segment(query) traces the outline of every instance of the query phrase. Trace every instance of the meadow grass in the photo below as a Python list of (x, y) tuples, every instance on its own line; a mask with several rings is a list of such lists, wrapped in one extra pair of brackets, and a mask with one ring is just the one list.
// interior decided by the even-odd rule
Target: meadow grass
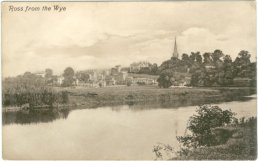
[(197, 105), (207, 103), (213, 103), (225, 101), (228, 101), (252, 94), (253, 89), (247, 88), (204, 88), (200, 87), (188, 88), (160, 88), (157, 86), (119, 86), (115, 87), (95, 88), (90, 88), (80, 87), (68, 87), (70, 88), (57, 87), (53, 88), (58, 91), (68, 91), (69, 95), (69, 100), (70, 104), (79, 105), (83, 105), (91, 107), (94, 106), (117, 105), (132, 103), (140, 103), (138, 102), (148, 103), (161, 102), (169, 104), (167, 105), (172, 105), (179, 102), (184, 103), (187, 105)]

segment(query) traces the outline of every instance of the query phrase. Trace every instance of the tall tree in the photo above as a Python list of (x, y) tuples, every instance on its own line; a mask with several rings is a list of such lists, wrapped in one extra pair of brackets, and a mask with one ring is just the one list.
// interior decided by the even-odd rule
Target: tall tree
[(158, 66), (155, 62), (152, 66), (151, 64), (151, 74), (152, 74), (156, 75), (158, 70)]
[(53, 75), (53, 70), (48, 68), (45, 70), (45, 78), (51, 78)]
[(211, 55), (212, 54), (207, 52), (203, 54), (204, 61), (203, 59), (204, 63), (205, 64), (211, 64), (212, 62)]
[(191, 52), (191, 55), (189, 57), (190, 60), (193, 65), (195, 61), (196, 62), (200, 64), (201, 62), (202, 64), (202, 55), (201, 57), (200, 52)]
[(217, 69), (218, 70), (223, 70), (223, 61), (221, 59), (224, 55), (222, 51), (220, 50), (215, 50), (211, 55), (213, 62), (213, 63)]
[(203, 63), (202, 62), (202, 55), (201, 57), (200, 52), (196, 52), (196, 62), (199, 64)]
[(196, 54), (193, 52), (191, 52), (191, 56), (190, 54), (189, 58), (191, 62), (192, 65), (195, 61), (196, 59)]
[(64, 77), (63, 86), (71, 86), (72, 85), (74, 80), (74, 75), (75, 73), (73, 69), (74, 68), (68, 67), (64, 70), (63, 77)]
[(241, 53), (238, 54), (238, 56), (240, 59), (241, 66), (242, 65), (249, 65), (250, 63), (250, 58), (251, 56), (248, 51), (243, 50), (239, 52)]
[(221, 61), (221, 59), (220, 58), (224, 56), (223, 52), (222, 51), (217, 49), (217, 50), (214, 51), (211, 56), (213, 60), (214, 63), (218, 62), (216, 61)]
[(165, 74), (161, 74), (158, 79), (158, 81), (157, 79), (159, 87), (166, 88), (170, 87), (172, 84), (170, 80), (171, 77)]
[(251, 72), (250, 63), (251, 65), (250, 58), (251, 56), (248, 51), (243, 50), (241, 51), (240, 51), (237, 58), (235, 59), (234, 64), (235, 71), (235, 75), (239, 77), (246, 77)]
[(182, 57), (181, 61), (182, 59), (182, 64), (185, 65), (190, 66), (190, 59), (188, 55), (189, 54), (184, 53), (183, 52)]
[(230, 55), (225, 55), (223, 59), (224, 60), (223, 69), (224, 72), (223, 85), (227, 86), (228, 85), (232, 85), (234, 76), (234, 72), (233, 63), (231, 58)]
[(225, 55), (223, 59), (224, 61), (224, 63), (229, 64), (233, 63), (232, 62), (232, 59), (231, 59), (230, 55)]

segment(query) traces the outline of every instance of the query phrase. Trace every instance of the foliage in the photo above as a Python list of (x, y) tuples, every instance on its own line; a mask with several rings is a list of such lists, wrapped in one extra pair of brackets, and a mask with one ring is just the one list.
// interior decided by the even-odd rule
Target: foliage
[(75, 72), (74, 72), (73, 68), (69, 67), (67, 67), (64, 71), (63, 75), (64, 77), (63, 83), (62, 86), (69, 87), (67, 86), (72, 86), (73, 85)]
[(81, 81), (85, 82), (89, 82), (90, 80), (90, 74), (83, 72), (80, 72), (76, 73), (76, 78), (77, 78)]
[(132, 81), (127, 81), (126, 85), (129, 86), (131, 86), (132, 85)]
[(24, 75), (20, 76), (7, 78), (3, 80), (2, 102), (3, 106), (21, 106), (27, 104), (31, 107), (38, 106), (53, 106), (54, 103), (58, 103), (63, 104), (68, 102), (68, 93), (66, 92), (56, 92), (51, 88), (47, 85), (47, 83), (45, 79), (39, 76), (37, 76), (27, 71)]
[(48, 68), (45, 70), (45, 78), (51, 78), (53, 75), (53, 70)]
[(189, 125), (188, 123), (187, 129), (191, 131), (192, 135), (178, 137), (178, 139), (184, 146), (188, 147), (192, 147), (207, 146), (216, 145), (217, 143), (214, 134), (212, 133), (212, 129), (218, 127), (223, 126), (232, 122), (234, 117), (233, 118), (234, 114), (229, 110), (223, 110), (217, 106), (214, 106), (204, 105), (199, 107), (197, 110), (197, 114), (191, 117), (190, 116)]
[[(256, 86), (256, 63), (251, 63), (250, 60), (251, 55), (247, 51), (241, 50), (234, 62), (229, 55), (225, 55), (221, 50), (216, 50), (212, 53), (206, 52), (201, 56), (200, 52), (191, 52), (190, 57), (187, 53), (182, 54), (182, 59), (172, 58), (163, 62), (159, 67), (158, 72), (161, 80), (167, 76), (170, 78), (177, 72), (183, 73), (187, 73), (191, 78), (191, 86), (232, 86), (234, 83), (234, 78), (246, 78), (251, 79), (251, 82), (245, 82), (245, 86)], [(165, 87), (162, 83), (160, 83), (161, 87)]]
[[(134, 71), (130, 71), (133, 73), (142, 74), (157, 75), (158, 73), (158, 65), (156, 63), (150, 64), (152, 63), (148, 63), (148, 66), (142, 67), (139, 68), (141, 69)], [(136, 62), (135, 64), (137, 64)]]
[(167, 88), (171, 86), (172, 84), (170, 80), (171, 76), (170, 78), (168, 75), (163, 74), (161, 75), (160, 76), (157, 81), (158, 81), (159, 88), (160, 87)]
[[(224, 126), (224, 130), (226, 131), (230, 131), (230, 129), (233, 129), (233, 133), (227, 141), (227, 142), (221, 145), (216, 146), (204, 147), (200, 147), (192, 150), (188, 148), (182, 149), (180, 150), (178, 158), (174, 158), (176, 159), (185, 160), (211, 160), (209, 159), (216, 160), (255, 160), (257, 157), (257, 119), (256, 117), (252, 117), (247, 119), (243, 118), (239, 119), (235, 119), (236, 122), (235, 122), (228, 127)], [(182, 153), (185, 152), (187, 153)]]
[(235, 115), (229, 110), (223, 110), (216, 106), (203, 105), (196, 110), (197, 114), (191, 117), (188, 124), (187, 128), (191, 131), (191, 135), (187, 135), (182, 137), (176, 137), (183, 145), (179, 151), (174, 151), (174, 149), (169, 145), (159, 143), (159, 144), (154, 146), (153, 151), (157, 159), (164, 159), (166, 156), (166, 160), (211, 160), (253, 160), (257, 158), (257, 117), (251, 117), (247, 119), (243, 117), (239, 119), (232, 117)]
[[(168, 144), (157, 143), (159, 144), (155, 145), (154, 145), (153, 149), (153, 153), (154, 153), (156, 157), (155, 160), (162, 159), (170, 159), (171, 157), (170, 153), (171, 154), (174, 153), (174, 149)], [(164, 151), (166, 155), (163, 155)], [(168, 158), (163, 158), (166, 157)]]
[(13, 94), (7, 93), (3, 94), (3, 105), (6, 106), (21, 106), (27, 104), (32, 108), (38, 106), (44, 106), (46, 105), (52, 108), (54, 103), (64, 104), (68, 103), (68, 93), (63, 91), (63, 92), (60, 93), (54, 92), (50, 90), (44, 89), (46, 90), (35, 92), (37, 91), (30, 91), (22, 93), (17, 93)]

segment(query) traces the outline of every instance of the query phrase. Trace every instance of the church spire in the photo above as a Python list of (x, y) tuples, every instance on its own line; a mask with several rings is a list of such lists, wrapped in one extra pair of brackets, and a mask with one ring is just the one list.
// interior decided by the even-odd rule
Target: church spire
[(178, 58), (178, 54), (179, 56), (177, 49), (176, 36), (175, 38), (174, 49), (172, 57), (177, 58)]

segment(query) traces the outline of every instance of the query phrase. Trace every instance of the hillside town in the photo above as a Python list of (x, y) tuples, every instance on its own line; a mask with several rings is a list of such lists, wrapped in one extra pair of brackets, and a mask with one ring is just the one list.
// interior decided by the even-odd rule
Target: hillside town
[[(153, 85), (167, 88), (170, 87), (203, 86), (251, 86), (255, 85), (256, 79), (256, 63), (250, 63), (250, 54), (246, 51), (241, 51), (235, 60), (234, 63), (229, 55), (224, 55), (221, 50), (216, 50), (212, 53), (204, 53), (202, 57), (199, 52), (192, 52), (189, 57), (187, 53), (179, 54), (176, 40), (175, 38), (173, 53), (170, 59), (165, 61), (159, 66), (155, 63), (153, 64), (147, 61), (140, 61), (131, 63), (129, 66), (116, 65), (109, 69), (92, 69), (76, 71), (70, 67), (66, 68), (68, 75), (69, 81), (65, 83), (65, 72), (61, 75), (53, 75), (52, 69), (46, 69), (45, 71), (33, 73), (27, 72), (27, 74), (32, 74), (45, 79), (47, 85), (52, 86), (77, 86), (91, 88), (124, 86), (147, 85)], [(181, 55), (181, 60), (178, 56)]]
[[(122, 67), (121, 65), (117, 65), (110, 69), (91, 69), (89, 70), (77, 71), (73, 77), (73, 83), (72, 83), (74, 86), (93, 87), (97, 88), (100, 87), (119, 86), (128, 85), (157, 85), (158, 83), (157, 84), (158, 75), (138, 74), (139, 71), (144, 68), (149, 68), (151, 64), (152, 63), (146, 62), (136, 62), (138, 63), (133, 63), (128, 67)], [(48, 85), (58, 86), (62, 86), (62, 85), (65, 79), (63, 75), (54, 75), (50, 78), (45, 78), (48, 80)], [(32, 73), (40, 77), (44, 78), (47, 74), (45, 73), (48, 71), (44, 71), (42, 72)]]
[[(129, 67), (125, 67), (121, 65), (117, 65), (109, 69), (91, 69), (78, 71), (74, 73), (72, 85), (74, 86), (91, 87), (97, 88), (102, 87), (118, 86), (149, 85), (153, 85), (157, 86), (158, 84), (157, 79), (158, 81), (159, 76), (156, 72), (149, 73), (145, 71), (159, 70), (157, 64), (152, 64), (147, 61), (139, 61), (137, 62), (133, 62)], [(47, 84), (51, 86), (62, 86), (64, 82), (65, 78), (63, 75), (53, 75), (53, 70), (49, 69), (44, 70), (46, 71), (31, 73), (37, 76), (47, 79)], [(190, 85), (191, 76), (188, 74), (183, 74), (186, 75), (185, 79), (180, 81), (176, 86), (183, 86)], [(174, 50), (171, 58), (177, 58), (178, 60), (179, 54), (177, 48), (176, 40), (175, 39)]]

